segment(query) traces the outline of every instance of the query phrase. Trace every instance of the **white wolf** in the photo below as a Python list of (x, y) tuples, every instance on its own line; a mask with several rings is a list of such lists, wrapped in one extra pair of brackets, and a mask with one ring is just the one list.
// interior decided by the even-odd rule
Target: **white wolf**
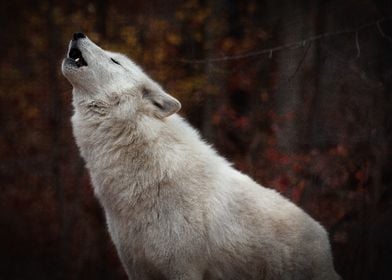
[(333, 267), (328, 237), (324, 228), (304, 212), (275, 191), (262, 187), (247, 176), (236, 170), (201, 139), (197, 132), (176, 113), (180, 108), (180, 103), (146, 75), (142, 70), (124, 55), (103, 50), (81, 33), (76, 33), (70, 43), (68, 53), (62, 64), (62, 72), (73, 86), (73, 99), (74, 113), (72, 120), (74, 135), (82, 156), (85, 160), (90, 173), (95, 193), (104, 209), (110, 234), (123, 264), (130, 279), (168, 279), (183, 280), (220, 279), (224, 280), (255, 279), (339, 279)]

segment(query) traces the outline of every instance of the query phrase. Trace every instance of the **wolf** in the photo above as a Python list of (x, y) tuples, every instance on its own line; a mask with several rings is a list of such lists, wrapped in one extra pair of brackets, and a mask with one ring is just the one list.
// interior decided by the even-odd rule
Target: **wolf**
[(62, 72), (72, 85), (74, 113), (71, 120), (77, 145), (89, 171), (94, 191), (104, 210), (110, 235), (129, 278), (135, 280), (208, 280), (257, 280), (304, 280), (308, 279), (327, 280), (340, 279), (334, 269), (328, 237), (323, 227), (302, 210), (275, 191), (259, 185), (249, 177), (235, 169), (209, 145), (204, 142), (196, 130), (177, 114), (181, 107), (180, 102), (167, 93), (138, 66), (124, 55), (102, 49), (82, 33), (75, 33), (69, 44), (67, 55), (62, 62)]

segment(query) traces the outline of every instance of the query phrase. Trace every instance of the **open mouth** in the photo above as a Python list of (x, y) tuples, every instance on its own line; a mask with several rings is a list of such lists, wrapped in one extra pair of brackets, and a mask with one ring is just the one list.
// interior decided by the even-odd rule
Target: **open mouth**
[(74, 60), (78, 68), (83, 66), (87, 66), (88, 65), (86, 61), (84, 59), (81, 52), (78, 48), (74, 47), (72, 47), (69, 52), (68, 57)]

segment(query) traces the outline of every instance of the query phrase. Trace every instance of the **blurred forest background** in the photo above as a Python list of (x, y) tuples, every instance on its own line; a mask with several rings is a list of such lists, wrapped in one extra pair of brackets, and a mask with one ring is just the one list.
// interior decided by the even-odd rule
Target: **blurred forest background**
[(92, 1), (28, 1), (14, 0), (0, 2), (0, 50), (2, 54), (0, 65), (0, 279), (126, 279), (107, 231), (102, 211), (94, 197), (88, 176), (74, 142), (70, 127), (71, 105), (71, 87), (61, 75), (60, 65), (73, 32), (82, 31), (103, 47), (126, 53), (139, 64), (171, 94), (183, 103), (182, 114), (225, 156), (238, 168), (253, 177), (261, 184), (276, 189), (304, 209), (327, 228), (332, 244), (336, 270), (346, 279), (392, 279), (392, 200), (391, 195), (392, 173), (392, 0), (331, 0), (327, 1), (257, 0), (242, 1), (238, 0)]

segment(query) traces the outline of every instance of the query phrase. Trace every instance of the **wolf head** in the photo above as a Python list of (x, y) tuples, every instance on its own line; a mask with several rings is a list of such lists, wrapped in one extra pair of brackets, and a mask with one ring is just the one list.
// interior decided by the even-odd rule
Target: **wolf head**
[(109, 115), (121, 118), (131, 119), (136, 113), (155, 118), (163, 119), (177, 112), (181, 107), (180, 102), (168, 94), (156, 83), (151, 79), (134, 63), (124, 55), (104, 50), (95, 44), (82, 33), (75, 33), (69, 44), (67, 56), (62, 63), (62, 73), (69, 81), (73, 86), (74, 99), (80, 100), (80, 103), (86, 104), (87, 108), (94, 110), (102, 115)]

